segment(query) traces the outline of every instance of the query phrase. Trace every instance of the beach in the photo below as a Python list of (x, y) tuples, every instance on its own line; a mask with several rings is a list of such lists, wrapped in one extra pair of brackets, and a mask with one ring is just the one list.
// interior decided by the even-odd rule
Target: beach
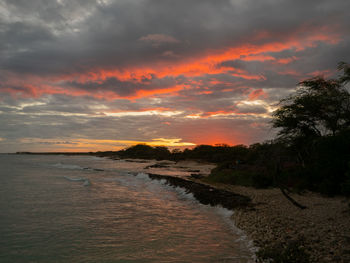
[(349, 199), (341, 197), (327, 198), (314, 193), (307, 192), (302, 195), (296, 194), (291, 194), (292, 197), (307, 208), (302, 210), (291, 204), (282, 194), (279, 189), (267, 189), (263, 190), (237, 186), (220, 185), (216, 185), (219, 189), (223, 189), (252, 198), (252, 209), (236, 209), (232, 218), (237, 226), (246, 232), (254, 241), (256, 246), (261, 247), (268, 246), (272, 246), (281, 242), (285, 244), (294, 240), (303, 240), (305, 249), (310, 256), (311, 262), (350, 262), (350, 214)]
[[(197, 179), (195, 174), (188, 176), (184, 175), (178, 176), (183, 180), (187, 180), (202, 185), (208, 185), (208, 189), (212, 189), (230, 192), (236, 195), (247, 197), (251, 200), (243, 205), (239, 205), (230, 208), (234, 211), (232, 218), (236, 226), (242, 230), (253, 240), (256, 247), (261, 248), (287, 245), (293, 242), (299, 242), (310, 257), (310, 262), (350, 262), (350, 202), (349, 198), (341, 197), (325, 197), (315, 193), (309, 192), (305, 192), (301, 194), (291, 193), (289, 195), (298, 202), (308, 208), (302, 209), (295, 206), (288, 200), (284, 197), (279, 189), (258, 189), (247, 187), (223, 184), (209, 184), (201, 179)], [(200, 163), (189, 162), (181, 164), (181, 162), (174, 165), (166, 164), (174, 169), (174, 167), (186, 167), (187, 170), (197, 170), (197, 174), (206, 177), (209, 164), (203, 164), (203, 170), (200, 169), (201, 165)], [(158, 169), (161, 175), (164, 167)], [(157, 168), (153, 168), (152, 172), (156, 173)], [(182, 187), (186, 187), (186, 183), (182, 183)], [(176, 182), (172, 185), (179, 186)], [(189, 183), (187, 188), (192, 188)], [(172, 174), (171, 177), (178, 177)]]

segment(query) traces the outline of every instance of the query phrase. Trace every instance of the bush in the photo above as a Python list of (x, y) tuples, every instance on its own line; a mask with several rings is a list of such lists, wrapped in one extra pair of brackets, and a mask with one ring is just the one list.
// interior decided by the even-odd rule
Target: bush
[(350, 161), (348, 165), (349, 168), (346, 174), (346, 177), (344, 182), (342, 186), (342, 194), (348, 196), (350, 196)]
[(267, 175), (268, 174), (253, 174), (252, 179), (252, 186), (256, 188), (267, 188), (273, 186), (273, 179), (272, 177)]
[(252, 181), (253, 175), (246, 171), (237, 171), (229, 169), (224, 169), (226, 170), (215, 171), (211, 171), (213, 172), (209, 175), (207, 179), (208, 181), (222, 183), (235, 185), (250, 186), (252, 185)]
[(225, 163), (220, 165), (212, 170), (210, 175), (205, 179), (210, 182), (214, 182), (221, 183), (230, 184), (234, 185), (249, 186), (257, 188), (264, 188), (272, 186), (273, 181), (271, 177), (266, 175), (263, 171), (253, 171), (252, 169), (242, 168), (235, 168), (231, 163)]
[(142, 144), (137, 144), (139, 145), (132, 146), (126, 149), (122, 150), (118, 152), (118, 155), (123, 158), (130, 158), (151, 159), (155, 159), (160, 160), (169, 159), (171, 154), (167, 147), (159, 146), (153, 147), (148, 145)]

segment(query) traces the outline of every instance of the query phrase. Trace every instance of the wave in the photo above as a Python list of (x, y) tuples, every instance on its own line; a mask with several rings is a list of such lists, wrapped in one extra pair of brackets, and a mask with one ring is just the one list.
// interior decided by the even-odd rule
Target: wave
[[(195, 194), (190, 191), (190, 189), (186, 189), (186, 187), (182, 187), (172, 183), (165, 179), (161, 176), (153, 181), (149, 174), (145, 173), (138, 173), (136, 178), (141, 178), (144, 180), (152, 180), (153, 182), (157, 182), (170, 190), (176, 191), (180, 200), (185, 200), (194, 203), (198, 203), (202, 208), (211, 210), (215, 213), (219, 215), (237, 237), (235, 241), (237, 244), (241, 244), (243, 248), (244, 247), (248, 248), (251, 254), (251, 261), (248, 262), (255, 262), (256, 258), (256, 253), (259, 249), (254, 245), (253, 240), (250, 239), (245, 232), (237, 227), (232, 219), (232, 216), (234, 212), (234, 209), (230, 209), (226, 208), (219, 204), (214, 205), (210, 205), (202, 203), (200, 199), (196, 198)], [(210, 189), (206, 191), (210, 191)]]
[(104, 171), (104, 169), (96, 168), (86, 167), (78, 166), (80, 165), (68, 164), (57, 163), (53, 165), (51, 165), (57, 168), (63, 169), (78, 170), (82, 170), (99, 171)]
[(84, 181), (89, 179), (86, 178), (73, 178), (66, 176), (64, 176), (64, 178), (70, 181)]
[(141, 179), (145, 179), (151, 181), (148, 174), (146, 173), (141, 173), (143, 172), (139, 173), (136, 174), (137, 178)]
[(80, 167), (82, 166), (71, 164), (67, 164), (57, 163), (53, 165), (51, 165), (57, 168), (64, 169), (78, 170), (82, 170), (87, 169), (89, 168)]
[(70, 181), (80, 182), (84, 182), (83, 185), (84, 186), (90, 186), (91, 184), (90, 180), (86, 178), (74, 178), (66, 176), (64, 176), (64, 178)]
[(83, 186), (90, 186), (91, 184), (89, 179), (86, 179), (83, 184)]

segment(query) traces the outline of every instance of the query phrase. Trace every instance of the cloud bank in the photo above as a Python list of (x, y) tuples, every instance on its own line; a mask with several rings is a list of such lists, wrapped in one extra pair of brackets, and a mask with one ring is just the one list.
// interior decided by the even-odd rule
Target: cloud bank
[(277, 101), (292, 92), (299, 81), (317, 75), (336, 76), (335, 68), (339, 61), (350, 61), (348, 49), (350, 42), (350, 19), (347, 14), (350, 4), (346, 1), (257, 1), (223, 0), (218, 1), (200, 0), (157, 1), (153, 0), (113, 0), (41, 1), (5, 0), (0, 3), (0, 146), (0, 152), (27, 150), (81, 150), (116, 149), (138, 142), (155, 142), (175, 146), (222, 143), (235, 144), (249, 144), (273, 138), (275, 133), (269, 123)]

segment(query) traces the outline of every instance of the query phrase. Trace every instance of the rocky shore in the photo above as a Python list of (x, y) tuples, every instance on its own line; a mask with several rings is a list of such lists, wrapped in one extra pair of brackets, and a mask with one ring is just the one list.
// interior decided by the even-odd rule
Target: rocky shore
[(280, 244), (287, 244), (294, 241), (302, 240), (305, 251), (310, 257), (310, 262), (350, 262), (350, 200), (343, 197), (326, 198), (314, 193), (290, 194), (296, 201), (308, 207), (302, 210), (294, 206), (284, 197), (279, 189), (257, 189), (231, 185), (215, 184), (215, 188), (224, 190), (245, 196), (251, 199), (248, 207), (241, 207), (234, 210), (233, 219), (236, 226), (245, 231), (254, 242), (256, 246), (261, 248), (268, 247), (273, 247)]
[(213, 206), (220, 205), (225, 208), (232, 210), (240, 208), (244, 208), (245, 209), (250, 206), (251, 200), (249, 197), (242, 195), (234, 193), (234, 192), (212, 187), (208, 185), (181, 178), (171, 176), (155, 174), (148, 174), (149, 177), (154, 180), (165, 180), (167, 184), (171, 185), (175, 187), (180, 187), (186, 189), (187, 193), (192, 193), (193, 195), (200, 203)]
[(219, 205), (235, 211), (232, 217), (236, 226), (245, 231), (248, 236), (254, 241), (255, 246), (260, 248), (271, 247), (284, 246), (292, 242), (302, 241), (302, 245), (309, 256), (311, 262), (350, 262), (350, 200), (343, 197), (326, 198), (314, 193), (294, 194), (290, 194), (293, 199), (307, 207), (306, 209), (301, 209), (296, 207), (284, 197), (279, 189), (257, 189), (246, 187), (221, 184), (209, 185), (198, 179), (193, 178), (185, 179), (169, 176), (150, 174), (150, 178), (159, 180), (165, 179), (168, 184), (179, 187), (183, 187), (193, 194), (202, 204)]
[[(240, 186), (207, 183), (203, 178), (208, 174), (209, 166), (203, 171), (199, 163), (177, 164), (152, 162), (148, 162), (143, 169), (153, 180), (165, 180), (167, 184), (184, 188), (203, 204), (220, 205), (234, 211), (232, 218), (236, 226), (244, 231), (257, 247), (262, 249), (269, 247), (283, 246), (293, 242), (302, 241), (301, 245), (309, 256), (310, 262), (350, 262), (350, 198), (340, 197), (328, 198), (315, 193), (308, 192), (301, 194), (290, 193), (291, 197), (299, 203), (307, 207), (306, 209), (301, 209), (295, 206), (283, 195), (279, 189), (258, 189)], [(189, 170), (201, 170), (197, 173), (191, 174)], [(174, 175), (180, 170), (179, 176)], [(182, 169), (188, 173), (181, 173)]]

